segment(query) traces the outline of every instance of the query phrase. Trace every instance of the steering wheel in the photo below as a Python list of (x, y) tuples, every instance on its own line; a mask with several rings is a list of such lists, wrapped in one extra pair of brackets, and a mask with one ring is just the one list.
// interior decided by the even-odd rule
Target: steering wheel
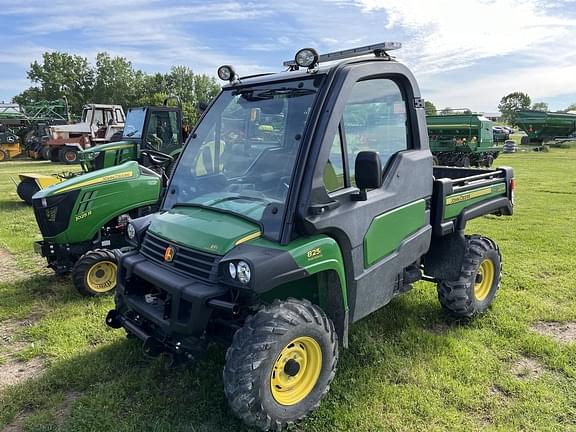
[(159, 151), (149, 149), (145, 149), (140, 151), (141, 156), (149, 160), (153, 167), (164, 168), (174, 161), (174, 157)]

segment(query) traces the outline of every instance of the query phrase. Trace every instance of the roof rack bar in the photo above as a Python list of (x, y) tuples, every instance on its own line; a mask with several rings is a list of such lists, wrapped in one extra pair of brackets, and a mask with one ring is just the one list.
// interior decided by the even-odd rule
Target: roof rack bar
[[(347, 50), (339, 51), (320, 55), (318, 59), (319, 63), (339, 60), (361, 56), (373, 53), (377, 55), (381, 54), (383, 52), (399, 49), (403, 45), (399, 42), (384, 42), (380, 43), (364, 46)], [(283, 61), (283, 66), (288, 67), (296, 66), (295, 60)]]

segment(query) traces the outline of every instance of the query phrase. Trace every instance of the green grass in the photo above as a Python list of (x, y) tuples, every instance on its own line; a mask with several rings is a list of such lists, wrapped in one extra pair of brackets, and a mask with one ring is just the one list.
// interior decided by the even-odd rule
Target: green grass
[[(514, 166), (518, 183), (516, 212), (512, 218), (485, 217), (470, 224), (467, 231), (484, 234), (498, 241), (504, 258), (504, 272), (499, 295), (490, 311), (472, 322), (452, 321), (441, 312), (433, 285), (419, 282), (414, 290), (351, 328), (350, 349), (341, 352), (338, 372), (330, 392), (318, 410), (295, 429), (305, 431), (504, 430), (576, 430), (576, 344), (563, 344), (530, 330), (537, 321), (576, 321), (576, 213), (576, 150), (553, 149), (547, 153), (531, 152), (500, 156), (498, 164)], [(206, 359), (196, 364), (167, 370), (163, 360), (144, 359), (137, 341), (126, 339), (121, 332), (108, 329), (102, 321), (113, 299), (85, 299), (76, 294), (68, 279), (60, 279), (36, 268), (30, 244), (38, 235), (31, 209), (19, 203), (9, 177), (20, 171), (59, 171), (56, 165), (32, 163), (7, 163), (0, 165), (0, 246), (14, 254), (15, 262), (9, 264), (30, 276), (17, 282), (0, 284), (0, 325), (7, 320), (21, 319), (33, 314), (40, 318), (30, 326), (21, 328), (14, 337), (27, 345), (18, 355), (24, 360), (40, 356), (48, 367), (41, 376), (9, 388), (0, 394), (0, 429), (16, 419), (26, 431), (78, 431), (101, 430), (130, 431), (249, 431), (229, 411), (222, 389), (223, 347), (212, 346)], [(527, 356), (542, 367), (539, 376), (520, 378), (513, 373), (513, 363)]]

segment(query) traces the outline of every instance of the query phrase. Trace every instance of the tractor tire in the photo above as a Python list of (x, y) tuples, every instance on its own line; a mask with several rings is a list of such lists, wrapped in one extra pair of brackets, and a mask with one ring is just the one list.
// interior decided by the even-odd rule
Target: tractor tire
[(51, 160), (51, 148), (47, 146), (42, 146), (40, 152), (41, 159), (46, 160)]
[(0, 162), (2, 162), (10, 160), (10, 156), (8, 152), (5, 151), (0, 149)]
[(526, 145), (530, 144), (530, 138), (527, 136), (522, 136), (520, 142), (521, 145)]
[(502, 258), (498, 247), (495, 242), (488, 238), (479, 236), (467, 236), (467, 243), (459, 278), (454, 281), (440, 281), (437, 287), (439, 300), (443, 308), (450, 314), (457, 317), (472, 317), (483, 312), (491, 305), (499, 289), (502, 265)]
[(75, 264), (72, 270), (72, 277), (73, 283), (78, 292), (84, 296), (92, 297), (105, 295), (113, 293), (116, 286), (117, 261), (114, 255), (110, 250), (102, 249), (97, 249), (88, 252), (81, 256)]
[(53, 148), (49, 147), (49, 155), (48, 160), (50, 160), (52, 162), (57, 162), (55, 163), (61, 162), (60, 153), (60, 149), (57, 147)]
[(40, 191), (40, 187), (38, 185), (33, 179), (28, 178), (23, 180), (18, 184), (17, 189), (17, 193), (20, 198), (25, 202), (30, 205), (32, 205), (32, 197), (36, 192)]
[(437, 156), (433, 156), (433, 166), (438, 166), (439, 164), (439, 160)]
[(78, 155), (78, 150), (75, 148), (65, 148), (61, 149), (59, 154), (59, 158), (62, 163), (69, 164), (74, 164), (78, 163), (79, 158)]
[(285, 301), (277, 300), (271, 305), (248, 317), (243, 327), (236, 331), (232, 344), (226, 354), (226, 361), (223, 373), (224, 389), (232, 411), (248, 425), (264, 430), (279, 431), (304, 417), (319, 406), (321, 400), (327, 393), (335, 375), (338, 356), (338, 342), (333, 323), (320, 308), (305, 300), (289, 299)]

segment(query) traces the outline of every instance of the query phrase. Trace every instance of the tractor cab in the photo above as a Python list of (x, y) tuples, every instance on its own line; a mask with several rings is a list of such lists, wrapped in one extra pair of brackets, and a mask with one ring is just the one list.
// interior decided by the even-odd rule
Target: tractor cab
[(140, 165), (151, 169), (159, 173), (164, 172), (179, 153), (183, 143), (182, 136), (182, 118), (180, 102), (177, 97), (177, 107), (168, 106), (169, 98), (167, 98), (162, 106), (156, 107), (137, 107), (129, 109), (126, 118), (123, 135), (120, 141), (102, 145), (84, 151), (79, 155), (84, 171), (92, 171), (116, 165), (131, 160), (137, 160)]

